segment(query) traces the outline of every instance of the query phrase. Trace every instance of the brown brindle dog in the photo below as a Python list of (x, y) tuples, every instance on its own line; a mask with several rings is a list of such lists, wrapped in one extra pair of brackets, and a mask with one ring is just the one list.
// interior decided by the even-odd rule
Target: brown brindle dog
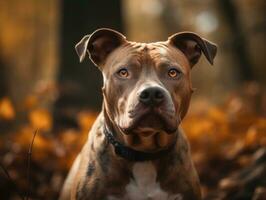
[(90, 131), (88, 140), (74, 163), (63, 188), (60, 199), (65, 200), (69, 199), (110, 200), (116, 200), (120, 199), (127, 200), (196, 200), (201, 199), (200, 185), (198, 177), (192, 162), (188, 142), (179, 125), (187, 112), (192, 92), (193, 92), (190, 74), (192, 68), (198, 61), (202, 52), (212, 65), (218, 47), (212, 43), (191, 32), (183, 32), (172, 35), (167, 41), (151, 43), (140, 43), (128, 41), (122, 34), (110, 29), (98, 29), (90, 35), (86, 35), (76, 46), (76, 50), (82, 62), (87, 52), (92, 61), (102, 72), (104, 81), (102, 90), (104, 98), (102, 110)]

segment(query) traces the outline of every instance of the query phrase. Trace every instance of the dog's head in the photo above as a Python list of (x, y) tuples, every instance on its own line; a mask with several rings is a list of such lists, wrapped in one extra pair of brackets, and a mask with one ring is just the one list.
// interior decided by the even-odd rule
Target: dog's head
[(81, 61), (85, 58), (86, 52), (94, 64), (99, 67), (103, 74), (104, 80), (103, 92), (104, 96), (104, 106), (109, 119), (115, 127), (120, 132), (124, 135), (139, 135), (145, 137), (161, 133), (170, 135), (176, 132), (178, 125), (185, 115), (188, 109), (191, 95), (193, 91), (191, 82), (190, 73), (191, 69), (198, 61), (202, 53), (212, 65), (217, 50), (216, 45), (191, 32), (183, 32), (172, 35), (167, 41), (151, 43), (140, 43), (128, 41), (122, 34), (110, 29), (98, 29), (90, 35), (86, 35), (75, 47)]

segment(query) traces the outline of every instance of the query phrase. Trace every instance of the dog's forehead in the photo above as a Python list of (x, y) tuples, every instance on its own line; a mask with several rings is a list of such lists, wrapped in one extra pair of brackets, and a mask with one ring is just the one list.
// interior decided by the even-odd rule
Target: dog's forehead
[(187, 69), (190, 69), (188, 61), (184, 54), (181, 51), (165, 42), (142, 43), (138, 42), (129, 42), (124, 45), (120, 47), (110, 56), (108, 64), (109, 66), (118, 64), (119, 65), (126, 65), (132, 63), (136, 63), (141, 64), (144, 62), (149, 62), (157, 64), (161, 63), (178, 64), (178, 65)]

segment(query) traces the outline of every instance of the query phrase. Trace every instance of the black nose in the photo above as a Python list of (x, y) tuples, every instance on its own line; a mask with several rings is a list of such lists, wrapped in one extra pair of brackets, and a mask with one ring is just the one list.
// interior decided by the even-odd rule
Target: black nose
[(161, 103), (164, 99), (165, 97), (164, 92), (161, 88), (157, 87), (150, 87), (145, 89), (140, 93), (139, 97), (139, 101), (144, 104), (147, 105), (157, 105)]

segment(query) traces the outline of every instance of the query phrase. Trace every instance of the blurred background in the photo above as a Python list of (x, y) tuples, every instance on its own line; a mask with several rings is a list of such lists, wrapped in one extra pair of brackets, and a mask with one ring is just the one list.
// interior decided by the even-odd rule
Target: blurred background
[[(130, 40), (142, 42), (165, 40), (172, 34), (186, 30), (195, 32), (205, 38), (218, 44), (218, 52), (214, 66), (210, 66), (203, 57), (192, 71), (193, 86), (197, 89), (192, 99), (190, 110), (183, 124), (191, 144), (193, 159), (200, 176), (204, 199), (250, 199), (254, 200), (265, 199), (266, 193), (266, 77), (266, 2), (262, 0), (120, 0), (113, 1), (65, 0), (25, 0), (1, 0), (0, 5), (0, 162), (1, 166), (0, 177), (0, 199), (21, 199), (18, 195), (25, 196), (28, 192), (32, 199), (57, 199), (62, 184), (72, 162), (87, 138), (87, 132), (101, 108), (102, 97), (101, 93), (102, 77), (97, 68), (87, 58), (81, 65), (74, 49), (75, 44), (85, 35), (101, 27), (112, 28), (121, 32)], [(35, 131), (38, 130), (32, 148), (30, 176), (27, 175), (28, 165), (28, 149)]]

